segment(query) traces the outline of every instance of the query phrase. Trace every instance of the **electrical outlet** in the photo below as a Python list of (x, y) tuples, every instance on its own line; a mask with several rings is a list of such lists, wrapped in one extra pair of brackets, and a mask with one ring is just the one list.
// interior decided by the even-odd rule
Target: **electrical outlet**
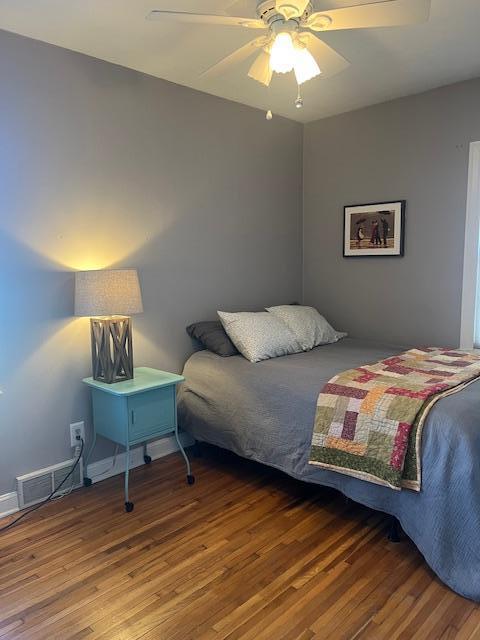
[(80, 445), (80, 440), (76, 438), (79, 437), (85, 441), (85, 430), (84, 421), (70, 424), (70, 430), (71, 446), (74, 448)]

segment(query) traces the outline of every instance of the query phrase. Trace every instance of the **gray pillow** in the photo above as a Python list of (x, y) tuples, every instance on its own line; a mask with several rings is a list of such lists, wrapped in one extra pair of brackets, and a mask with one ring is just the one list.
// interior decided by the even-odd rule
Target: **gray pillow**
[(219, 320), (213, 321), (203, 321), (194, 323), (185, 328), (188, 335), (199, 342), (204, 348), (222, 357), (227, 357), (240, 354), (239, 352), (228, 336)]
[(282, 305), (268, 308), (267, 311), (285, 323), (294, 334), (297, 340), (301, 346), (302, 350), (307, 351), (322, 344), (328, 344), (336, 342), (347, 335), (346, 333), (338, 332), (333, 329), (323, 316), (313, 307), (303, 306)]
[(266, 312), (248, 312), (230, 313), (218, 311), (220, 319), (228, 335), (241, 354), (251, 362), (257, 362), (275, 357), (301, 352), (302, 348), (294, 334), (285, 323), (274, 315)]

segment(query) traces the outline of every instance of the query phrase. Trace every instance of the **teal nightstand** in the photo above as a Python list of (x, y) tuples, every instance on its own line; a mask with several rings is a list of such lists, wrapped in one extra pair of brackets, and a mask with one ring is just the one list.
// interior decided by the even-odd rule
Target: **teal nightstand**
[[(144, 462), (149, 464), (152, 459), (147, 454), (146, 445), (147, 441), (173, 433), (186, 463), (188, 484), (194, 484), (194, 477), (191, 473), (190, 463), (178, 436), (176, 397), (176, 386), (185, 379), (182, 376), (146, 367), (135, 368), (133, 379), (112, 384), (108, 384), (97, 381), (90, 377), (83, 380), (92, 390), (94, 438), (85, 460), (85, 470), (96, 443), (98, 434), (126, 447), (125, 493), (125, 508), (127, 512), (132, 511), (134, 506), (129, 500), (129, 454), (131, 446), (144, 443)], [(91, 478), (85, 477), (84, 482), (85, 486), (91, 486)]]

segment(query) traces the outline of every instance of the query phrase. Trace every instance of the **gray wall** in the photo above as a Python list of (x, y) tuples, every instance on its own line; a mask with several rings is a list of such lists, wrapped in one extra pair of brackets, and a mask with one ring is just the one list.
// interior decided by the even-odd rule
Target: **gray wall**
[[(301, 292), (302, 125), (278, 117), (267, 123), (262, 112), (65, 50), (0, 31), (0, 389), (0, 494), (14, 489), (14, 476), (70, 458), (68, 423), (90, 419), (89, 395), (79, 380), (90, 373), (88, 319), (72, 319), (73, 269), (114, 266), (137, 267), (142, 281), (145, 313), (134, 318), (135, 363), (179, 372), (191, 346), (183, 327), (195, 320), (214, 318), (216, 309), (258, 308), (299, 299)], [(96, 457), (112, 453), (105, 442)]]
[[(480, 80), (474, 80), (314, 122), (306, 125), (304, 131), (304, 300), (322, 310), (338, 329), (346, 330), (355, 336), (381, 339), (400, 344), (459, 345), (465, 215), (469, 143), (480, 139)], [(343, 206), (381, 201), (407, 199), (405, 258), (342, 258)]]
[[(0, 390), (0, 494), (13, 489), (15, 476), (70, 457), (68, 423), (84, 419), (90, 428), (89, 395), (79, 380), (90, 373), (88, 320), (72, 318), (74, 269), (120, 266), (139, 268), (146, 312), (134, 318), (135, 362), (179, 372), (192, 347), (183, 327), (194, 320), (214, 317), (216, 309), (258, 308), (302, 297), (302, 126), (278, 117), (267, 123), (262, 112), (48, 45), (0, 31)], [(466, 190), (469, 141), (480, 140), (480, 83), (478, 79), (308, 124), (303, 130), (304, 301), (318, 307), (338, 327), (354, 335), (400, 343), (457, 344), (459, 337)], [(342, 258), (343, 205), (407, 198), (406, 254), (404, 258)], [(96, 458), (111, 454), (111, 446), (102, 442)]]

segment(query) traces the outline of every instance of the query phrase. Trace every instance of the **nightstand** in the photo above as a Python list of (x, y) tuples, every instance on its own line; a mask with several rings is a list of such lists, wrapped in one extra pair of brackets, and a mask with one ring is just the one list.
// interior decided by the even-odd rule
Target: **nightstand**
[[(133, 446), (144, 443), (144, 462), (149, 465), (152, 459), (147, 455), (146, 442), (170, 434), (174, 434), (186, 464), (188, 484), (194, 484), (194, 477), (191, 473), (190, 463), (178, 436), (176, 396), (176, 386), (185, 379), (181, 376), (152, 368), (140, 367), (134, 369), (134, 379), (111, 384), (97, 381), (90, 377), (82, 381), (91, 388), (92, 396), (94, 433), (93, 440), (85, 460), (85, 470), (96, 443), (96, 436), (100, 435), (126, 447), (125, 492), (125, 510), (130, 513), (135, 506), (129, 499), (129, 452)], [(92, 483), (90, 478), (84, 477), (84, 485), (89, 487)]]

